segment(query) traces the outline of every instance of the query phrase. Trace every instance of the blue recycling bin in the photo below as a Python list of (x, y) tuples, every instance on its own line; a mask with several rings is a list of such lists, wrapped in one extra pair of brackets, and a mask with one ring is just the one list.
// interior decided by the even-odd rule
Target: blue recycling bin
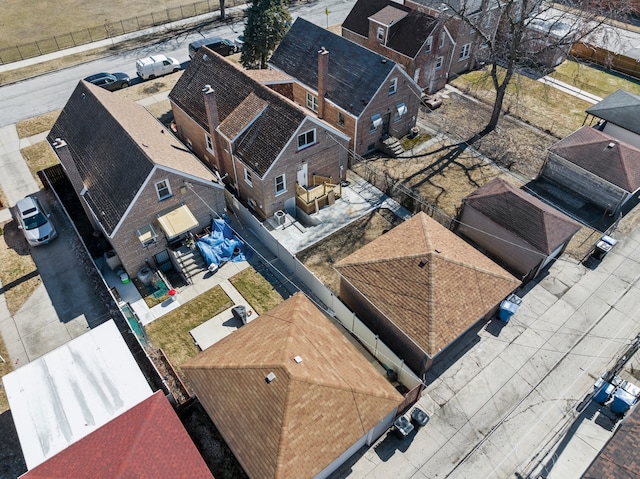
[(519, 306), (515, 303), (505, 298), (500, 305), (499, 319), (507, 324), (510, 319), (517, 311)]
[(615, 414), (622, 415), (627, 412), (632, 405), (636, 403), (636, 397), (631, 394), (623, 389), (617, 389), (614, 394), (612, 402), (610, 406), (611, 409)]
[(613, 385), (607, 382), (603, 382), (600, 386), (596, 386), (596, 390), (593, 397), (594, 401), (600, 404), (605, 404), (609, 399), (615, 388)]

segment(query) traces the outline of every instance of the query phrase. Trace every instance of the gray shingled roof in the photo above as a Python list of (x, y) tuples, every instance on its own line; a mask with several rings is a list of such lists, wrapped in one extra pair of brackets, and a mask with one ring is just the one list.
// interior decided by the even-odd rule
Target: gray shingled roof
[(496, 178), (466, 197), (463, 202), (486, 216), (499, 225), (521, 238), (540, 251), (549, 254), (575, 234), (581, 227), (577, 222), (531, 195), (517, 188), (500, 178)]
[[(369, 18), (374, 17), (379, 20), (379, 12), (386, 12), (385, 18), (389, 16), (389, 8), (400, 12), (408, 12), (405, 17), (401, 19), (391, 26), (386, 46), (393, 50), (411, 58), (415, 57), (430, 35), (437, 24), (437, 20), (431, 16), (397, 3), (392, 0), (358, 0), (345, 20), (342, 25), (343, 28), (364, 37), (368, 37), (369, 27)], [(435, 44), (438, 39), (433, 39)]]
[(609, 182), (629, 192), (633, 192), (640, 188), (640, 149), (616, 139), (596, 129), (584, 126), (548, 149), (548, 150)]
[(618, 90), (586, 110), (587, 113), (612, 123), (625, 129), (640, 135), (640, 96), (631, 93), (623, 90)]
[(278, 69), (283, 71), (311, 89), (317, 90), (318, 78), (318, 52), (322, 46), (329, 50), (329, 78), (326, 98), (355, 116), (359, 116), (372, 99), (380, 87), (386, 80), (396, 64), (382, 56), (329, 31), (315, 25), (299, 17), (291, 27), (289, 31), (272, 56), (269, 63)]
[(111, 234), (154, 166), (156, 164), (186, 172), (208, 180), (214, 180), (213, 175), (167, 130), (143, 107), (119, 96), (86, 82), (80, 81), (48, 135), (49, 142), (58, 137), (66, 141), (73, 161), (81, 176), (88, 193), (83, 196), (101, 222), (107, 233)]
[[(170, 93), (169, 99), (189, 115), (204, 129), (209, 131), (202, 90), (207, 83), (215, 90), (219, 117), (222, 126), (227, 118), (251, 95), (267, 103), (266, 107), (250, 126), (237, 140), (234, 151), (235, 155), (254, 171), (261, 178), (293, 135), (306, 116), (302, 110), (276, 93), (251, 78), (230, 62), (203, 46), (194, 57)], [(239, 120), (235, 114), (232, 122), (236, 127), (225, 125), (236, 133)], [(247, 121), (254, 120), (252, 115)]]

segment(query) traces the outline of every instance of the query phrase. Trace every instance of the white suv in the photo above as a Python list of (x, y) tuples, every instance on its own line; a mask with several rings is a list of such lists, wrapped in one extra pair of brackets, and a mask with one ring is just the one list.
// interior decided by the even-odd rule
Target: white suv
[(34, 246), (46, 244), (57, 236), (57, 232), (49, 219), (50, 215), (45, 212), (37, 198), (29, 196), (18, 201), (15, 208), (17, 213), (18, 228), (22, 230), (29, 245)]

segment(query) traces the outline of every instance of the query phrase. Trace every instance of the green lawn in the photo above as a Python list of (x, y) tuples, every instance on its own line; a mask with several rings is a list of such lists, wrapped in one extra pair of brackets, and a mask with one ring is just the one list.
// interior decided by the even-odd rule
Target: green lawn
[(568, 83), (588, 92), (603, 98), (609, 95), (619, 89), (625, 90), (640, 96), (640, 82), (628, 78), (611, 71), (606, 71), (600, 68), (592, 67), (582, 63), (567, 60), (560, 65), (556, 69), (550, 76), (558, 80)]
[(231, 283), (238, 291), (256, 311), (259, 315), (268, 311), (282, 302), (283, 298), (265, 278), (253, 268), (247, 268), (230, 279)]

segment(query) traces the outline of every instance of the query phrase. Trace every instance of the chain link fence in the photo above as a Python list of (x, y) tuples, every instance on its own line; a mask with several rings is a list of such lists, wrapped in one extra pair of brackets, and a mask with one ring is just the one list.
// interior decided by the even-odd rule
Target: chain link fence
[[(206, 0), (144, 15), (137, 16), (113, 22), (105, 22), (104, 24), (28, 43), (0, 49), (0, 64), (6, 64), (102, 40), (189, 18), (219, 10), (220, 6), (218, 0)], [(225, 9), (245, 4), (247, 0), (225, 0)]]

